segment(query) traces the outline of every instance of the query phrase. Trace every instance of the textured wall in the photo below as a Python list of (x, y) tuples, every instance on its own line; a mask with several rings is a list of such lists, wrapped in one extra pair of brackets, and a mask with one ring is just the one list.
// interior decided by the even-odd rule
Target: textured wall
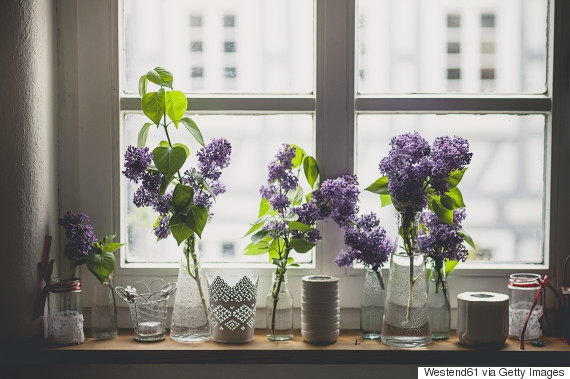
[(0, 285), (2, 290), (0, 312), (0, 342), (35, 340), (40, 336), (40, 323), (31, 321), (33, 305), (40, 286), (36, 266), (40, 258), (44, 235), (57, 233), (57, 130), (56, 53), (55, 2), (44, 0), (3, 0), (0, 16), (0, 116)]

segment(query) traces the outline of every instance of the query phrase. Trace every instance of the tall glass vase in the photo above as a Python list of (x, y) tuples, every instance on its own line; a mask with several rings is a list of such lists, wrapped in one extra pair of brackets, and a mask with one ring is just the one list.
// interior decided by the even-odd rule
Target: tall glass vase
[(117, 335), (117, 313), (114, 288), (112, 281), (112, 275), (110, 275), (105, 283), (95, 282), (93, 293), (93, 299), (91, 315), (91, 334), (94, 339), (101, 340), (106, 340), (115, 338)]
[(211, 336), (210, 322), (205, 293), (206, 286), (202, 279), (202, 274), (199, 262), (199, 253), (197, 248), (196, 237), (193, 235), (185, 241), (178, 274), (177, 289), (175, 295), (170, 335), (171, 340), (184, 343), (199, 342), (209, 340)]
[(268, 340), (273, 341), (285, 341), (293, 339), (293, 299), (287, 285), (287, 274), (276, 275), (275, 272), (272, 276), (272, 286), (270, 291), (266, 298), (266, 313), (267, 335)]
[(387, 295), (382, 333), (382, 342), (390, 346), (399, 347), (418, 347), (428, 345), (431, 341), (431, 336), (428, 313), (428, 306), (425, 273), (425, 259), (424, 254), (418, 253), (411, 255), (401, 252), (392, 254), (390, 262), (390, 275), (387, 288)]
[(384, 314), (384, 309), (386, 297), (386, 292), (381, 271), (377, 270), (368, 269), (366, 273), (363, 292), (362, 294), (360, 312), (360, 329), (362, 338), (370, 340), (380, 340), (382, 333), (382, 326)]
[(449, 338), (450, 330), (450, 308), (449, 289), (445, 269), (442, 262), (431, 261), (432, 265), (428, 282), (428, 295), (429, 317), (432, 340), (443, 340)]

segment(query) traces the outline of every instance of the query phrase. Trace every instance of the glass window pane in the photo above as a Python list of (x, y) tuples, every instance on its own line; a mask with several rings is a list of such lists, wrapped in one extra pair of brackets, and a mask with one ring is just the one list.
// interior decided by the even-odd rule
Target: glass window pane
[[(124, 59), (123, 88), (126, 93), (137, 93), (139, 77), (155, 66), (162, 66), (171, 71), (176, 79), (175, 86), (193, 93), (244, 93), (307, 94), (313, 92), (314, 42), (314, 10), (313, 1), (303, 0), (205, 0), (123, 0), (123, 27)], [(196, 76), (195, 67), (201, 67), (201, 76)]]
[[(432, 144), (435, 137), (446, 135), (457, 135), (469, 140), (473, 159), (459, 187), (467, 205), (467, 216), (463, 227), (474, 238), (479, 250), (478, 256), (471, 253), (469, 260), (481, 260), (493, 262), (539, 263), (543, 262), (543, 233), (545, 117), (538, 115), (359, 115), (357, 121), (357, 171), (361, 187), (365, 187), (381, 176), (378, 167), (380, 160), (388, 154), (390, 138), (403, 133), (417, 131)], [(380, 211), (382, 221), (394, 231), (393, 206), (386, 207), (381, 210), (378, 196), (364, 191), (362, 211)]]
[(546, 92), (547, 32), (547, 16), (548, 0), (358, 0), (357, 46), (358, 92), (362, 94), (401, 93), (541, 93)]
[[(207, 225), (199, 242), (202, 262), (267, 262), (267, 255), (247, 256), (243, 255), (244, 248), (249, 242), (249, 238), (243, 238), (251, 223), (257, 219), (260, 199), (259, 189), (267, 180), (267, 165), (283, 143), (297, 144), (310, 154), (314, 154), (313, 145), (313, 119), (311, 114), (288, 114), (286, 115), (196, 115), (191, 117), (199, 126), (207, 143), (210, 139), (223, 137), (229, 140), (232, 145), (232, 157), (230, 165), (223, 173), (221, 179), (227, 188), (227, 192), (220, 195), (211, 210), (214, 214), (212, 221)], [(123, 191), (128, 238), (128, 244), (126, 248), (128, 262), (177, 262), (180, 250), (172, 236), (165, 240), (157, 242), (152, 230), (157, 215), (152, 209), (135, 207), (132, 201), (136, 186), (122, 177), (125, 191)], [(136, 145), (138, 132), (147, 119), (141, 114), (129, 113), (124, 116), (123, 152), (127, 145)], [(199, 147), (184, 128), (169, 130), (173, 142), (181, 142), (190, 147), (191, 156), (183, 169), (188, 169), (196, 164), (195, 153)], [(151, 149), (165, 139), (163, 131), (151, 127), (147, 144)], [(300, 262), (310, 262), (313, 258), (311, 253), (299, 255), (294, 259)]]

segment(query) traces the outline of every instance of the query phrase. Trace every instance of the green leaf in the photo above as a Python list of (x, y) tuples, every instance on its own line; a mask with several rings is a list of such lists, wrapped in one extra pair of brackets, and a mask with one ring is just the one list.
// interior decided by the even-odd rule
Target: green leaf
[(179, 146), (169, 148), (171, 147), (158, 147), (153, 150), (153, 159), (156, 166), (159, 171), (164, 175), (174, 175), (183, 165), (186, 159), (186, 153), (185, 149)]
[(200, 238), (203, 231), (208, 220), (209, 213), (207, 208), (202, 206), (192, 206), (184, 220), (187, 226), (189, 226)]
[(112, 243), (104, 243), (102, 247), (102, 252), (105, 253), (112, 253), (119, 249), (122, 246), (126, 244), (115, 242)]
[(142, 97), (141, 104), (142, 109), (144, 113), (148, 118), (152, 120), (155, 125), (159, 126), (165, 112), (165, 92), (163, 88), (161, 88), (156, 92), (151, 92), (146, 94)]
[(95, 275), (98, 280), (102, 283), (106, 282), (109, 276), (113, 271), (115, 267), (115, 255), (111, 252), (105, 252), (100, 254), (96, 253), (89, 253), (86, 264), (87, 268)]
[(301, 186), (298, 186), (293, 190), (288, 191), (287, 196), (288, 200), (291, 202), (292, 206), (298, 206), (302, 204), (303, 200), (303, 190)]
[(450, 197), (445, 194), (440, 197), (440, 202), (442, 206), (450, 210), (456, 209), (455, 208), (455, 204), (454, 200)]
[(181, 215), (177, 214), (174, 214), (169, 221), (169, 225), (171, 229), (172, 234), (176, 240), (179, 245), (194, 234), (194, 232), (184, 221)]
[(180, 121), (200, 145), (202, 146), (206, 145), (204, 143), (203, 137), (197, 125), (193, 120), (188, 117), (183, 117), (185, 118), (180, 119)]
[(170, 119), (174, 122), (175, 126), (178, 127), (178, 124), (183, 117), (186, 111), (188, 102), (186, 97), (183, 92), (179, 91), (170, 91), (165, 93), (165, 105), (166, 113)]
[(137, 147), (141, 148), (145, 147), (148, 135), (149, 128), (154, 124), (151, 123), (145, 123), (139, 132), (138, 137), (137, 143)]
[(172, 89), (173, 75), (169, 71), (161, 67), (157, 67), (153, 70), (151, 70), (147, 73), (146, 78), (150, 81), (160, 86), (168, 87), (168, 88)]
[(293, 230), (306, 231), (310, 231), (314, 230), (314, 228), (303, 223), (296, 221), (293, 221), (289, 222), (289, 229)]
[(268, 214), (271, 210), (271, 206), (268, 200), (262, 197), (260, 203), (258, 218)]
[(261, 228), (264, 224), (262, 221), (261, 223), (257, 223), (252, 225), (248, 231), (244, 236), (245, 237), (255, 232)]
[(269, 245), (267, 241), (260, 241), (260, 242), (253, 244), (253, 243), (247, 246), (244, 253), (246, 255), (259, 255), (263, 254), (268, 253), (269, 249)]
[(212, 188), (202, 176), (196, 169), (192, 169), (191, 175), (196, 179), (202, 189), (206, 190), (209, 194), (215, 201), (216, 197), (216, 196)]
[(461, 181), (467, 168), (467, 167), (462, 168), (464, 169), (459, 170), (455, 170), (452, 172), (450, 174), (447, 181), (448, 181), (450, 189), (456, 187)]
[(462, 194), (458, 187), (454, 187), (447, 192), (446, 196), (453, 200), (454, 206), (453, 210), (454, 209), (461, 208), (466, 206), (464, 202)]
[(180, 143), (175, 143), (171, 146), (173, 147), (177, 147), (176, 146), (182, 147), (185, 151), (186, 153), (186, 157), (187, 159), (189, 155), (190, 157), (190, 151), (188, 147), (184, 144)]
[(447, 277), (450, 274), (459, 262), (455, 260), (446, 260), (444, 269)]
[(383, 176), (370, 185), (364, 190), (377, 194), (389, 195), (388, 186), (388, 178), (387, 176)]
[(292, 238), (290, 242), (292, 248), (299, 253), (305, 253), (311, 250), (317, 244), (314, 244), (308, 241), (302, 239)]
[(140, 97), (144, 97), (145, 94), (146, 96), (147, 83), (147, 79), (146, 75), (142, 75), (139, 80), (138, 88)]
[(438, 197), (430, 197), (429, 203), (429, 207), (438, 217), (441, 221), (446, 223), (453, 226), (453, 211), (448, 209), (441, 205)]
[(380, 194), (381, 207), (384, 207), (392, 204), (392, 199), (390, 195), (388, 194)]
[(472, 247), (473, 249), (477, 250), (477, 248), (471, 236), (468, 234), (462, 229), (459, 231), (459, 235), (463, 237), (464, 241), (468, 243), (468, 245)]
[(158, 195), (161, 196), (162, 196), (165, 194), (166, 190), (172, 181), (174, 177), (174, 175), (163, 175), (160, 187), (159, 186), (159, 191)]
[(271, 234), (271, 231), (267, 230), (261, 230), (251, 236), (251, 243), (255, 244), (263, 240)]
[(285, 241), (281, 238), (276, 238), (271, 242), (270, 247), (270, 252), (269, 250), (270, 257), (275, 258), (281, 258), (285, 252), (285, 248), (286, 246)]
[(303, 166), (304, 172), (310, 187), (313, 189), (315, 184), (316, 183), (319, 176), (319, 169), (316, 160), (311, 156), (306, 156), (306, 157), (303, 161)]
[(193, 202), (194, 192), (193, 188), (187, 185), (177, 184), (173, 192), (172, 199), (172, 203), (176, 211), (179, 212), (186, 208)]
[(293, 168), (296, 168), (300, 166), (304, 159), (306, 155), (303, 149), (296, 145), (293, 144), (290, 146), (295, 148), (295, 156), (292, 160)]

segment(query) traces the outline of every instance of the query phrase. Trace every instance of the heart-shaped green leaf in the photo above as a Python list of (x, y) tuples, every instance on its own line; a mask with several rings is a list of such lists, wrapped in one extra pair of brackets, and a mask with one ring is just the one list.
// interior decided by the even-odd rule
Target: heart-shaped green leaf
[(109, 252), (104, 252), (100, 254), (92, 252), (88, 255), (86, 265), (88, 269), (92, 272), (101, 283), (105, 283), (110, 275), (113, 271), (115, 267), (115, 257), (113, 253)]
[(164, 88), (160, 88), (158, 92), (152, 92), (145, 94), (142, 98), (141, 103), (141, 107), (144, 113), (154, 124), (158, 126), (164, 115), (165, 111), (165, 93)]
[(186, 159), (186, 150), (180, 146), (170, 147), (164, 147), (160, 146), (153, 150), (153, 159), (156, 167), (162, 174), (166, 176), (170, 176), (176, 174), (183, 165)]
[(165, 93), (165, 105), (166, 113), (170, 119), (174, 122), (175, 126), (178, 127), (178, 123), (180, 122), (184, 115), (186, 111), (188, 102), (186, 97), (183, 92), (179, 91), (170, 91)]

